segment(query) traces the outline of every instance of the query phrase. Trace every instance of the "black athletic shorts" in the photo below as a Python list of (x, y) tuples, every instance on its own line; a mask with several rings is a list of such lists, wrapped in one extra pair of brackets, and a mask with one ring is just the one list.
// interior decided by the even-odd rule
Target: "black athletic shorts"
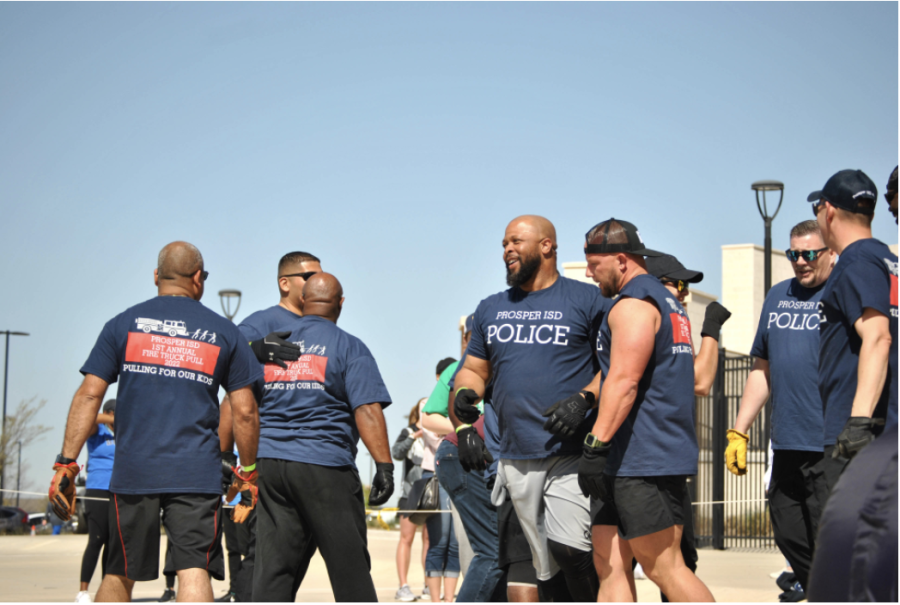
[[(398, 504), (398, 510), (402, 511), (407, 509), (408, 501), (409, 500), (405, 497), (399, 499)], [(409, 518), (410, 513), (404, 513), (400, 512), (402, 513), (398, 513), (401, 518)]]
[(498, 523), (498, 539), (499, 543), (498, 556), (498, 568), (504, 568), (513, 563), (527, 561), (532, 567), (533, 555), (511, 501), (508, 497), (497, 509)]
[(138, 495), (112, 494), (109, 510), (110, 526), (109, 556), (106, 573), (123, 576), (134, 581), (149, 581), (159, 578), (160, 554), (160, 509), (164, 514), (164, 523), (168, 540), (171, 544), (172, 563), (176, 571), (193, 568), (206, 569), (216, 580), (224, 580), (224, 559), (219, 536), (222, 529), (221, 512), (221, 496), (210, 494), (154, 494)]
[(592, 525), (616, 525), (620, 537), (627, 540), (644, 536), (664, 530), (675, 525), (684, 525), (686, 515), (691, 513), (684, 510), (686, 483), (686, 476), (628, 477), (616, 477), (604, 476), (605, 487), (612, 500), (602, 501), (591, 498), (591, 513)]

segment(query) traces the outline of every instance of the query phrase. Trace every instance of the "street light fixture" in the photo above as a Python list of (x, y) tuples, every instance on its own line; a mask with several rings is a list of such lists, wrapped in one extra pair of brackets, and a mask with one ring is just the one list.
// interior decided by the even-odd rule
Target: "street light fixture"
[[(3, 393), (2, 416), (2, 428), (4, 441), (6, 437), (7, 396), (8, 371), (9, 349), (9, 340), (10, 336), (29, 336), (29, 333), (8, 330), (4, 331), (0, 331), (0, 334), (5, 334), (6, 338), (5, 347), (5, 361), (4, 376)], [(6, 461), (0, 470), (0, 491), (5, 487), (4, 483), (6, 466)], [(2, 502), (2, 495), (0, 495), (0, 502)]]
[[(241, 300), (241, 291), (234, 289), (224, 289), (219, 291), (220, 300), (224, 314), (229, 320), (233, 321), (233, 319), (237, 314)], [(231, 311), (231, 304), (235, 303), (235, 308)]]
[[(784, 183), (774, 180), (761, 180), (753, 183), (750, 187), (755, 191), (757, 206), (760, 214), (764, 221), (765, 229), (765, 238), (764, 245), (765, 249), (764, 272), (764, 294), (767, 295), (771, 287), (772, 276), (771, 269), (771, 255), (772, 251), (771, 236), (771, 226), (780, 209), (783, 199)], [(769, 216), (766, 200), (766, 192), (777, 191), (780, 193), (778, 204), (773, 213)], [(760, 192), (762, 192), (762, 203), (760, 203)]]

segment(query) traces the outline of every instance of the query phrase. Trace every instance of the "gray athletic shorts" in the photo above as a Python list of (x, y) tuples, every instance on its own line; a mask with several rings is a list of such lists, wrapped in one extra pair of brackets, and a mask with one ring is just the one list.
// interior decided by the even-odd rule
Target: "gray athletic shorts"
[(525, 460), (501, 459), (498, 466), (496, 483), (491, 498), (496, 507), (503, 503), (507, 495), (512, 502), (524, 533), (531, 548), (534, 566), (539, 580), (550, 580), (560, 569), (549, 551), (547, 539), (584, 551), (591, 551), (591, 523), (589, 498), (582, 495), (577, 480), (578, 455)]

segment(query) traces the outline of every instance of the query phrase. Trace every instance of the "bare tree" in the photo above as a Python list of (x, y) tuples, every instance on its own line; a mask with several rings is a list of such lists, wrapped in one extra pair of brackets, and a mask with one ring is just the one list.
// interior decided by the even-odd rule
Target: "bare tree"
[[(52, 429), (34, 422), (37, 414), (46, 403), (46, 399), (38, 401), (36, 396), (28, 400), (21, 401), (13, 413), (6, 416), (5, 429), (0, 437), (0, 469), (3, 473), (5, 480), (5, 489), (11, 489), (16, 485), (19, 447), (26, 448)], [(23, 475), (27, 465), (23, 463), (22, 467)], [(22, 482), (23, 489), (27, 489), (27, 483)], [(9, 494), (3, 494), (4, 498)]]

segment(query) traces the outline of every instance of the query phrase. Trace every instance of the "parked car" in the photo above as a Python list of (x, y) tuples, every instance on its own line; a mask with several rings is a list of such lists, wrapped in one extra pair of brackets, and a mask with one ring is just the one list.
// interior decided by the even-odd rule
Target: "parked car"
[(22, 533), (30, 529), (29, 520), (29, 514), (20, 508), (8, 506), (2, 506), (0, 509), (0, 531), (7, 533)]

